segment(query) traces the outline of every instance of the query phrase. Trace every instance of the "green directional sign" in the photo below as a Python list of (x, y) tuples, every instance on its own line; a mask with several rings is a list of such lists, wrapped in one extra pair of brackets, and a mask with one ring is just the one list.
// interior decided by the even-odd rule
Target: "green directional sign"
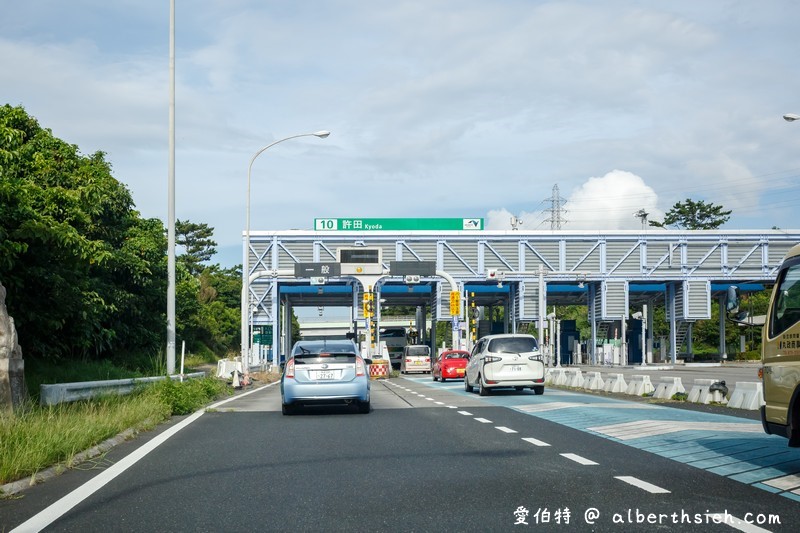
[(484, 218), (315, 218), (313, 228), (317, 231), (406, 231), (423, 230), (472, 231), (484, 229)]

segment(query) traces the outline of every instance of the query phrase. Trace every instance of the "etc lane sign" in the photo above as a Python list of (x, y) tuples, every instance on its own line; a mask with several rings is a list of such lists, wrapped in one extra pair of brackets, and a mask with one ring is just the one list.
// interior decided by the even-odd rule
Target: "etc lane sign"
[(314, 223), (314, 231), (413, 231), (417, 230), (454, 231), (475, 231), (484, 229), (484, 220), (480, 218), (315, 218)]

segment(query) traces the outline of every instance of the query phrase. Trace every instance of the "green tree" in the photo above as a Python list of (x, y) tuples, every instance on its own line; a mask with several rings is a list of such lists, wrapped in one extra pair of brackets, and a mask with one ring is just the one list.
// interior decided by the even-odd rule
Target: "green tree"
[(688, 198), (682, 202), (676, 202), (666, 214), (663, 222), (653, 221), (648, 222), (650, 226), (665, 228), (664, 227), (671, 226), (680, 229), (696, 230), (705, 229), (717, 229), (730, 219), (731, 210), (724, 211), (722, 206), (718, 206), (711, 203), (706, 203), (702, 200), (696, 202)]
[(212, 239), (213, 233), (213, 228), (204, 223), (195, 223), (188, 221), (177, 220), (175, 228), (176, 234), (176, 243), (184, 248), (184, 253), (178, 258), (184, 264), (191, 275), (198, 275), (203, 269), (202, 263), (210, 260), (216, 252), (217, 243)]
[(15, 321), (25, 354), (51, 359), (96, 357), (122, 350), (152, 349), (161, 343), (159, 334), (164, 328), (162, 305), (166, 275), (166, 242), (160, 221), (141, 219), (126, 187), (114, 178), (102, 151), (86, 157), (76, 147), (56, 138), (20, 107), (5, 105), (0, 108), (0, 277), (8, 290), (7, 302)]

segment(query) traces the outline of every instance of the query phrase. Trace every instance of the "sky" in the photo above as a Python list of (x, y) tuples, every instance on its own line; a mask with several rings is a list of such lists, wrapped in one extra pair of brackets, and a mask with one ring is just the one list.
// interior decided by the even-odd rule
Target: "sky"
[[(314, 218), (440, 218), (484, 217), (487, 229), (511, 229), (511, 217), (519, 217), (522, 231), (551, 231), (555, 204), (563, 230), (641, 229), (640, 209), (657, 221), (676, 203), (691, 197), (733, 210), (727, 229), (799, 228), (795, 208), (800, 200), (800, 122), (784, 122), (783, 113), (800, 113), (800, 66), (796, 60), (800, 3), (795, 0), (688, 1), (378, 0), (176, 0), (176, 218), (213, 226), (218, 252), (211, 261), (226, 266), (241, 264), (249, 161), (264, 146), (289, 136), (329, 129), (329, 138), (301, 137), (275, 145), (254, 160), (251, 176), (251, 230), (313, 229)], [(21, 105), (46, 128), (87, 155), (103, 150), (116, 178), (127, 186), (142, 217), (167, 219), (169, 155), (169, 0), (102, 0), (6, 0), (0, 20), (0, 104)]]

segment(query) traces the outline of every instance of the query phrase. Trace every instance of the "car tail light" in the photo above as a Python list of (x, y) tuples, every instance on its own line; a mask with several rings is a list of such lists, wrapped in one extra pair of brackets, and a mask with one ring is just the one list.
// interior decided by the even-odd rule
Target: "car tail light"
[(541, 355), (535, 355), (533, 356), (529, 356), (528, 359), (534, 361), (542, 361), (543, 359)]
[(366, 374), (366, 369), (364, 360), (360, 357), (356, 357), (356, 376), (362, 376)]
[(290, 378), (294, 378), (295, 368), (295, 362), (294, 358), (292, 358), (286, 363), (285, 370), (285, 377)]
[(430, 363), (430, 358), (428, 357), (426, 357), (425, 360), (426, 363)]
[(485, 356), (483, 360), (484, 364), (489, 363), (498, 362), (502, 360), (502, 358), (497, 356)]

